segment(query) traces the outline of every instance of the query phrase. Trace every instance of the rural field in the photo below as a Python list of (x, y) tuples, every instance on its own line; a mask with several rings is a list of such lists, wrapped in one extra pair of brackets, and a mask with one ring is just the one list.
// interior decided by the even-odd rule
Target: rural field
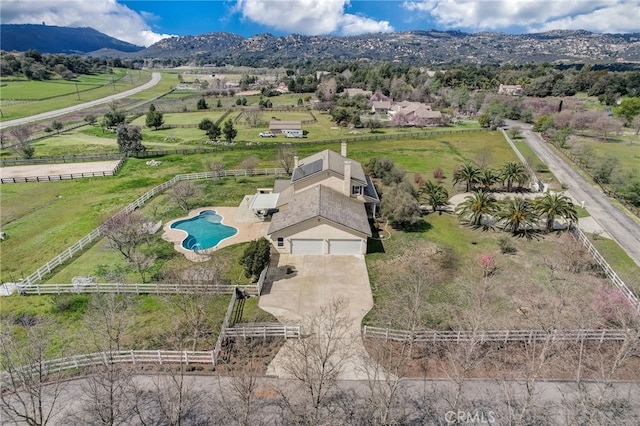
[[(142, 126), (143, 144), (150, 150), (215, 147), (215, 152), (183, 155), (177, 154), (153, 156), (159, 166), (147, 165), (148, 158), (128, 158), (116, 176), (55, 182), (2, 185), (0, 222), (6, 235), (0, 255), (2, 281), (14, 282), (36, 270), (146, 192), (179, 174), (209, 171), (218, 163), (228, 170), (241, 168), (248, 157), (255, 157), (259, 168), (278, 167), (277, 156), (279, 148), (291, 149), (301, 158), (325, 149), (340, 151), (339, 141), (348, 141), (348, 156), (365, 165), (373, 158), (388, 157), (404, 170), (408, 181), (435, 180), (434, 170), (443, 169), (442, 185), (451, 197), (464, 191), (464, 185), (453, 185), (453, 169), (472, 161), (494, 169), (518, 159), (499, 131), (479, 130), (477, 122), (467, 121), (453, 128), (420, 129), (427, 135), (415, 136), (416, 128), (351, 129), (336, 126), (328, 113), (294, 108), (289, 111), (262, 111), (256, 120), (261, 124), (250, 127), (233, 97), (207, 96), (208, 110), (196, 110), (199, 96), (185, 90), (162, 96), (179, 82), (176, 72), (163, 72), (162, 84), (120, 104), (132, 106), (133, 125)], [(498, 230), (464, 227), (453, 213), (426, 213), (412, 230), (395, 230), (385, 220), (378, 220), (365, 257), (375, 303), (363, 324), (385, 328), (450, 330), (619, 328), (628, 325), (603, 315), (599, 301), (611, 285), (587, 253), (567, 234), (560, 232), (535, 234), (529, 239)], [(51, 324), (56, 331), (50, 356), (90, 352), (98, 305), (127, 313), (122, 332), (121, 348), (210, 350), (215, 343), (229, 296), (131, 296), (77, 295), (6, 297), (0, 305), (0, 314), (22, 337), (29, 323)], [(150, 282), (180, 281), (183, 272), (213, 271), (218, 284), (249, 284), (240, 263), (247, 242), (218, 250), (207, 262), (192, 264), (157, 233), (144, 243), (144, 251), (156, 257), (145, 278)], [(67, 283), (78, 276), (92, 276), (101, 282), (140, 283), (141, 274), (103, 239), (55, 270), (43, 283)], [(94, 124), (42, 138), (35, 142), (36, 156), (118, 153), (115, 134)], [(252, 177), (195, 180), (190, 208), (205, 206), (235, 207), (257, 188), (272, 187), (275, 177)], [(640, 270), (615, 243), (596, 234), (589, 237), (630, 288), (640, 293)], [(463, 350), (432, 346), (434, 352), (418, 347), (408, 363), (413, 375), (427, 374), (433, 377), (446, 377), (447, 369), (435, 365), (441, 354)], [(208, 145), (205, 132), (196, 127), (203, 118), (217, 121), (229, 110), (224, 120), (233, 120), (238, 133), (233, 147)], [(150, 200), (138, 211), (154, 222), (164, 223), (185, 215), (168, 190)], [(484, 346), (487, 358), (466, 373), (481, 378), (523, 355), (516, 349), (506, 350)], [(302, 126), (308, 133), (306, 139), (258, 138), (270, 120), (311, 120)], [(515, 143), (536, 173), (552, 190), (562, 191), (562, 185), (524, 142), (516, 137)], [(240, 316), (240, 321), (271, 322), (276, 319), (258, 308), (257, 298), (249, 298)], [(146, 100), (161, 96), (152, 103), (164, 114), (165, 129), (156, 130), (145, 127)], [(610, 152), (630, 159), (621, 160), (625, 170), (633, 169), (634, 144), (622, 144)], [(277, 106), (294, 106), (307, 96), (292, 94), (268, 98)], [(554, 364), (547, 373), (550, 377), (565, 377), (569, 368), (557, 367), (566, 359), (554, 353)], [(114, 85), (138, 84), (135, 73), (123, 75)], [(260, 95), (246, 96), (248, 107), (258, 106)], [(626, 363), (621, 377), (633, 379), (632, 365)], [(265, 360), (274, 354), (278, 344), (264, 347)], [(49, 105), (76, 94), (60, 92), (59, 98), (42, 103)], [(578, 208), (579, 217), (587, 217), (589, 212)], [(114, 90), (108, 84), (99, 90)], [(16, 156), (4, 150), (3, 157)], [(72, 121), (83, 121), (80, 113)], [(382, 196), (387, 188), (380, 184)]]
[(28, 80), (18, 80), (6, 78), (0, 80), (3, 85), (0, 91), (2, 102), (2, 121), (14, 119), (75, 105), (94, 100), (133, 88), (149, 81), (151, 73), (147, 71), (138, 71), (115, 68), (112, 74), (83, 75), (72, 80), (54, 80), (45, 82)]

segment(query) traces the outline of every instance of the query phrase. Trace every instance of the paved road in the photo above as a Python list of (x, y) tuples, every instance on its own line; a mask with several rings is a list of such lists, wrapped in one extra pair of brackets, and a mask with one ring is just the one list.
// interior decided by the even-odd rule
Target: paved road
[(161, 78), (160, 73), (154, 72), (150, 81), (142, 85), (130, 90), (112, 95), (99, 99), (81, 104), (65, 108), (47, 112), (31, 116), (13, 120), (5, 121), (0, 123), (0, 130), (11, 127), (56, 117), (81, 110), (127, 97), (157, 85)]
[[(517, 411), (511, 404), (527, 402), (527, 381), (485, 379), (461, 381), (461, 396), (455, 399), (455, 382), (448, 380), (402, 379), (394, 391), (391, 408), (392, 418), (403, 418), (407, 424), (512, 424)], [(600, 414), (618, 415), (617, 424), (637, 424), (640, 401), (637, 382), (607, 382), (610, 387), (602, 388), (596, 383), (583, 382), (582, 394), (578, 392), (576, 383), (569, 381), (537, 381), (528, 412), (536, 413), (539, 424), (564, 424), (580, 417), (582, 407), (587, 411), (593, 408), (581, 398), (599, 398)], [(237, 392), (246, 392), (247, 387), (241, 387), (250, 377), (239, 377), (204, 375), (195, 376), (185, 375), (182, 391), (187, 398), (198, 397), (181, 407), (191, 413), (199, 412), (207, 416), (207, 424), (240, 424), (238, 417), (233, 419), (223, 417), (227, 411), (222, 405), (235, 404), (241, 413), (244, 402), (238, 399)], [(249, 415), (250, 424), (273, 425), (282, 424), (280, 404), (284, 408), (282, 395), (286, 395), (289, 401), (298, 403), (309, 397), (296, 381), (260, 377), (251, 382), (253, 393)], [(56, 403), (50, 425), (80, 424), (69, 421), (84, 410), (91, 397), (87, 392), (92, 383), (90, 378), (78, 378), (65, 382)], [(177, 388), (170, 376), (137, 375), (132, 378), (133, 388), (124, 386), (114, 401), (123, 420), (128, 413), (126, 424), (140, 424), (134, 413), (128, 411), (139, 399), (132, 397), (134, 389), (157, 392), (158, 386), (166, 392), (163, 396), (176, 395)], [(393, 383), (366, 381), (337, 381), (337, 388), (346, 392), (342, 395), (329, 391), (331, 395), (348, 399), (347, 408), (379, 401), (379, 407), (389, 400), (390, 390), (384, 388)], [(149, 417), (149, 412), (155, 405), (140, 404), (142, 417)], [(43, 394), (45, 410), (51, 406), (50, 393), (46, 388)], [(356, 420), (345, 418), (341, 424), (350, 424)], [(170, 414), (178, 407), (166, 405)], [(463, 419), (459, 422), (455, 421), (459, 410)], [(455, 400), (459, 405), (454, 412), (451, 407)], [(359, 413), (371, 416), (373, 413), (362, 411)], [(484, 414), (484, 421), (475, 416)], [(340, 404), (332, 400), (333, 408)], [(181, 377), (176, 374), (176, 378), (180, 384)], [(11, 416), (2, 419), (8, 423)], [(489, 422), (488, 416), (496, 419)]]
[(578, 202), (584, 201), (586, 209), (593, 218), (625, 251), (634, 262), (640, 267), (640, 226), (618, 208), (601, 192), (594, 187), (581, 176), (545, 143), (543, 139), (528, 126), (518, 123), (522, 129), (522, 135), (528, 144), (538, 156), (549, 168), (559, 181), (567, 185), (570, 193)]

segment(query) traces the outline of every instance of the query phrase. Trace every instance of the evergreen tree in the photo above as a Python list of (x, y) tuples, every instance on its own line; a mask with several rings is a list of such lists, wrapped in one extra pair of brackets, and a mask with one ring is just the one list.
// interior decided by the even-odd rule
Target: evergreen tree
[(235, 138), (237, 135), (237, 131), (234, 127), (233, 125), (233, 121), (230, 119), (225, 122), (223, 127), (222, 132), (227, 142), (232, 142)]
[(197, 104), (197, 109), (199, 110), (208, 109), (208, 106), (204, 97), (203, 95), (198, 101)]
[(251, 241), (244, 253), (240, 261), (244, 268), (245, 276), (248, 278), (252, 278), (257, 279), (263, 270), (269, 265), (271, 257), (271, 243), (266, 238), (262, 237), (260, 239)]
[(135, 155), (147, 149), (142, 144), (142, 135), (140, 127), (130, 125), (122, 124), (117, 127), (117, 142), (119, 147), (119, 151), (127, 156), (131, 154)]
[(148, 128), (154, 127), (157, 131), (157, 129), (164, 124), (163, 113), (156, 110), (155, 106), (152, 103), (149, 107), (148, 112), (146, 116), (146, 121), (145, 123)]

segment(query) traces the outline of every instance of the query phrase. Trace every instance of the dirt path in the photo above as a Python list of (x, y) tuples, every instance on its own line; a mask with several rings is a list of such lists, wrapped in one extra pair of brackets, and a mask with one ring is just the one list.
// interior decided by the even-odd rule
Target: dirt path
[(634, 262), (640, 267), (640, 226), (613, 204), (606, 196), (591, 185), (545, 143), (543, 139), (528, 126), (522, 123), (517, 123), (522, 129), (522, 135), (528, 144), (538, 156), (549, 168), (552, 173), (564, 184), (568, 186), (571, 195), (580, 202), (584, 201), (585, 207), (593, 218), (625, 251)]
[(90, 162), (50, 164), (38, 165), (13, 166), (0, 168), (0, 178), (17, 178), (38, 177), (74, 174), (83, 173), (96, 173), (113, 171), (120, 160), (110, 160), (112, 161)]
[(0, 129), (3, 129), (33, 122), (52, 118), (78, 111), (98, 105), (110, 102), (114, 100), (125, 98), (132, 95), (157, 85), (161, 78), (160, 73), (154, 72), (150, 81), (140, 86), (130, 90), (85, 103), (69, 107), (43, 113), (18, 119), (6, 121), (0, 123)]

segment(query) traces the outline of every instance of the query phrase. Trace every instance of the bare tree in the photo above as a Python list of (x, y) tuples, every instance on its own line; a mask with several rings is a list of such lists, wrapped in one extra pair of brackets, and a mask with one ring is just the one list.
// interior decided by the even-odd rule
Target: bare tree
[(369, 423), (382, 425), (406, 423), (408, 415), (406, 402), (409, 398), (402, 386), (402, 380), (409, 375), (409, 366), (411, 362), (410, 348), (405, 344), (396, 345), (380, 340), (373, 340), (368, 342), (367, 347), (370, 357), (366, 357), (364, 366), (367, 377), (367, 385), (361, 417), (369, 418)]
[(254, 108), (248, 108), (244, 109), (243, 114), (247, 123), (250, 127), (256, 127), (258, 123), (261, 113), (260, 109)]
[(276, 154), (276, 161), (278, 165), (284, 169), (286, 174), (289, 175), (292, 173), (294, 165), (294, 158), (296, 155), (296, 153), (290, 145), (286, 144), (285, 145), (281, 145)]
[(241, 358), (242, 362), (234, 366), (222, 363), (219, 367), (224, 371), (224, 376), (218, 376), (219, 392), (214, 393), (212, 408), (214, 413), (213, 417), (219, 419), (221, 423), (242, 426), (257, 426), (267, 424), (264, 414), (265, 402), (258, 394), (264, 390), (261, 383), (262, 371), (262, 361), (256, 351), (257, 346), (249, 339), (248, 341), (235, 341), (229, 344), (233, 347), (237, 357)]
[[(428, 301), (437, 284), (444, 279), (446, 272), (445, 265), (448, 261), (448, 252), (435, 253), (434, 247), (424, 243), (417, 243), (406, 246), (401, 254), (387, 261), (377, 269), (379, 273), (376, 285), (388, 291), (389, 296), (381, 300), (375, 314), (376, 322), (391, 328), (397, 328), (414, 332), (423, 328), (429, 316), (433, 314), (433, 307)], [(409, 355), (410, 357), (414, 342), (412, 337), (408, 343)]]
[(174, 319), (174, 327), (172, 331), (175, 341), (175, 346), (182, 348), (190, 343), (190, 349), (195, 351), (206, 336), (213, 334), (214, 329), (219, 329), (219, 324), (212, 324), (209, 312), (210, 297), (200, 294), (177, 294), (165, 299), (170, 304), (177, 314)]
[(253, 175), (253, 170), (257, 167), (259, 163), (259, 158), (255, 155), (251, 155), (245, 158), (244, 158), (240, 164), (240, 168), (246, 169), (249, 175)]
[(475, 163), (480, 169), (488, 167), (491, 164), (493, 156), (492, 151), (490, 148), (486, 147), (486, 148), (481, 149), (476, 156)]
[(148, 221), (140, 212), (135, 211), (116, 215), (106, 222), (100, 228), (103, 234), (108, 240), (110, 247), (117, 250), (129, 261), (133, 253), (137, 250), (137, 246), (141, 243), (148, 240), (149, 234), (146, 224)]
[(323, 419), (330, 419), (331, 405), (336, 401), (335, 397), (338, 393), (337, 382), (353, 354), (350, 340), (358, 337), (353, 336), (352, 327), (353, 321), (349, 318), (344, 301), (337, 300), (327, 306), (322, 307), (318, 313), (305, 319), (303, 327), (306, 336), (298, 340), (291, 340), (286, 343), (283, 352), (283, 368), (297, 383), (293, 396), (282, 393), (283, 413), (291, 422), (310, 424), (323, 424)]
[(146, 283), (147, 274), (151, 269), (154, 265), (157, 258), (155, 255), (150, 254), (146, 254), (139, 251), (134, 251), (131, 255), (129, 259), (129, 263), (133, 266), (140, 275), (142, 283)]
[(96, 294), (92, 299), (85, 320), (85, 326), (87, 338), (85, 342), (89, 352), (98, 352), (103, 354), (103, 362), (92, 370), (92, 374), (85, 379), (80, 386), (82, 393), (80, 408), (71, 417), (72, 422), (79, 425), (123, 425), (130, 424), (135, 415), (135, 397), (136, 391), (132, 381), (133, 370), (128, 366), (117, 363), (118, 353), (126, 343), (129, 338), (129, 331), (133, 324), (131, 312), (134, 307), (134, 299), (127, 295), (109, 294)]
[(190, 209), (193, 199), (197, 197), (200, 191), (193, 182), (189, 181), (182, 181), (174, 185), (169, 195), (170, 200), (177, 204), (182, 210), (187, 211)]
[(222, 173), (224, 170), (224, 164), (220, 162), (217, 162), (212, 165), (213, 177), (215, 179), (221, 177)]
[(32, 158), (35, 152), (35, 149), (30, 139), (31, 135), (31, 131), (26, 127), (19, 127), (10, 131), (10, 134), (15, 138), (15, 142), (13, 143), (12, 148), (17, 154), (26, 159)]
[(62, 411), (65, 400), (64, 395), (65, 385), (63, 373), (56, 373), (55, 377), (51, 377), (49, 369), (46, 362), (48, 358), (47, 354), (51, 347), (52, 341), (56, 339), (56, 334), (52, 324), (45, 323), (34, 324), (25, 326), (26, 336), (24, 340), (16, 337), (14, 326), (11, 322), (5, 322), (2, 326), (0, 332), (0, 358), (3, 371), (2, 388), (0, 392), (0, 409), (4, 422), (12, 420), (18, 423), (25, 423), (31, 426), (38, 426), (52, 423), (55, 415)]
[(158, 365), (149, 385), (145, 386), (136, 383), (137, 393), (135, 407), (135, 411), (139, 420), (142, 425), (168, 425), (175, 426), (199, 424), (211, 424), (211, 418), (205, 413), (204, 402), (207, 397), (207, 392), (203, 389), (196, 389), (193, 382), (185, 373), (186, 365), (181, 363), (177, 369)]
[(92, 351), (106, 352), (110, 354), (121, 350), (126, 342), (130, 328), (133, 326), (132, 313), (135, 306), (135, 300), (132, 296), (125, 294), (122, 295), (110, 293), (98, 293), (92, 296), (87, 315), (85, 317), (85, 326), (88, 337), (84, 342), (89, 346), (85, 349)]

